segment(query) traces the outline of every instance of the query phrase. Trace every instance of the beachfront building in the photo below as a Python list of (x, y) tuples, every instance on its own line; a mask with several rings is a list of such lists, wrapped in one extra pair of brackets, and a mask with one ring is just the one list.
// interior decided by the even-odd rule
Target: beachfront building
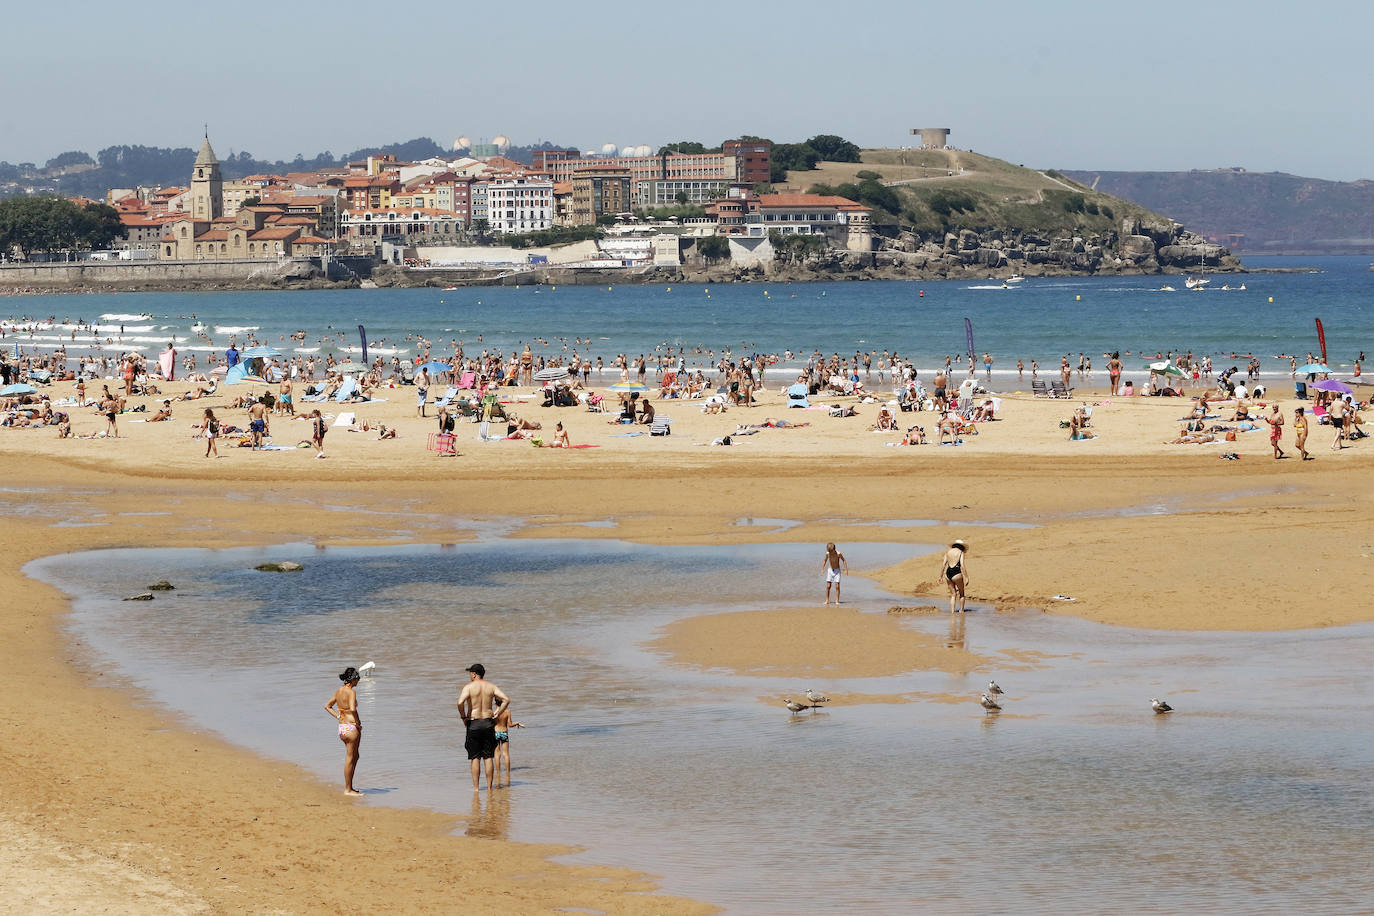
[(383, 209), (345, 210), (341, 218), (341, 235), (351, 242), (375, 242), (386, 241), (401, 244), (412, 244), (422, 237), (431, 236), (447, 237), (450, 245), (454, 236), (463, 233), (464, 227), (454, 212), (424, 207), (396, 207)]
[(163, 259), (196, 260), (267, 260), (293, 256), (293, 242), (306, 233), (303, 226), (274, 207), (251, 206), (243, 208), (234, 217), (220, 217), (208, 223), (187, 216), (174, 219), (166, 223), (160, 254)]
[(567, 226), (588, 226), (597, 224), (599, 218), (629, 212), (632, 206), (630, 171), (624, 169), (593, 166), (576, 170), (571, 181), (571, 209)]
[(392, 177), (369, 175), (356, 175), (345, 179), (343, 187), (347, 198), (346, 205), (349, 209), (357, 211), (373, 209), (383, 209), (391, 207), (391, 196), (400, 192), (401, 186), (400, 181)]
[(718, 222), (717, 234), (753, 238), (767, 238), (772, 231), (782, 234), (826, 235), (833, 246), (852, 251), (872, 251), (871, 210), (866, 206), (839, 196), (795, 193), (786, 193), (761, 195), (748, 191), (734, 193), (716, 202), (708, 211), (716, 215)]
[(697, 206), (709, 205), (727, 194), (732, 184), (721, 180), (703, 179), (663, 179), (640, 182), (637, 204), (643, 209), (649, 210), (686, 204)]
[(514, 234), (546, 230), (553, 226), (554, 206), (554, 182), (544, 178), (524, 176), (511, 176), (491, 180), (486, 185), (486, 208), (489, 229), (499, 234)]

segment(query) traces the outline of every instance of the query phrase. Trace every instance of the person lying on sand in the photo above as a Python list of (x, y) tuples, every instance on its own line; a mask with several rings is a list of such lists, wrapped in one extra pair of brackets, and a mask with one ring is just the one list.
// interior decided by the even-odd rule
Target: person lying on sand
[(1163, 444), (1195, 444), (1206, 443), (1216, 441), (1216, 435), (1209, 432), (1192, 432), (1185, 428), (1180, 430), (1179, 436), (1173, 440), (1166, 440)]

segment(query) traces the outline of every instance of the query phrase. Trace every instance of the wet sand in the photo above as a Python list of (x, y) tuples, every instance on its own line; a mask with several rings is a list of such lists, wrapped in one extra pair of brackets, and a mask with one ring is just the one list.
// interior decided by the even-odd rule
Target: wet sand
[[(450, 542), (471, 536), (471, 519), (524, 516), (537, 536), (616, 537), (666, 544), (814, 541), (930, 542), (947, 533), (970, 541), (971, 598), (988, 606), (1029, 608), (1140, 628), (1262, 630), (1325, 626), (1374, 619), (1374, 609), (1349, 599), (1371, 563), (1367, 444), (1331, 454), (1328, 429), (1315, 426), (1309, 447), (1317, 462), (1272, 461), (1263, 431), (1223, 445), (1244, 459), (1219, 462), (1220, 447), (1162, 446), (1183, 411), (1179, 402), (1116, 402), (1096, 408), (1097, 442), (1069, 443), (1057, 424), (1071, 405), (1008, 396), (1002, 419), (958, 447), (888, 448), (897, 436), (866, 432), (875, 408), (847, 421), (771, 405), (710, 418), (689, 402), (659, 407), (676, 421), (672, 438), (620, 438), (602, 415), (524, 407), (523, 416), (568, 424), (573, 440), (601, 447), (570, 452), (474, 441), (476, 426), (459, 425), (461, 458), (438, 458), (423, 449), (433, 422), (413, 419), (413, 389), (401, 389), (385, 404), (348, 408), (401, 429), (398, 441), (334, 430), (323, 462), (306, 450), (260, 453), (224, 448), (225, 458), (208, 461), (188, 428), (201, 404), (179, 404), (169, 424), (121, 424), (121, 440), (58, 441), (51, 430), (0, 430), (1, 505), (8, 521), (0, 541), (11, 593), (0, 620), (9, 676), (3, 743), (11, 764), (0, 776), (0, 824), (35, 854), (0, 857), (7, 904), (24, 911), (60, 905), (113, 912), (308, 912), (392, 908), (402, 884), (409, 912), (446, 912), (456, 900), (505, 912), (542, 912), (569, 905), (608, 912), (705, 912), (705, 903), (655, 897), (650, 876), (549, 863), (557, 849), (450, 835), (461, 817), (372, 807), (288, 764), (266, 761), (193, 731), (125, 686), (85, 666), (60, 629), (66, 599), (18, 572), (33, 557), (101, 547)], [(663, 633), (657, 648), (673, 663), (708, 667), (728, 642), (730, 667), (861, 676), (864, 666), (900, 672), (925, 664), (906, 641), (887, 638), (891, 619), (864, 620), (852, 631), (863, 652), (821, 659), (817, 648), (845, 629), (848, 609), (798, 611), (809, 621), (794, 645), (775, 646), (773, 612), (750, 612), (746, 595), (739, 613), (692, 621)], [(941, 602), (937, 559), (925, 555), (873, 574), (887, 590)], [(726, 449), (695, 445), (772, 414), (813, 423), (804, 429), (766, 430)], [(735, 525), (741, 516), (796, 520), (789, 530)], [(279, 441), (306, 438), (306, 423), (278, 419)], [(901, 528), (876, 524), (891, 519), (937, 520), (950, 527)], [(1031, 522), (1030, 529), (974, 528), (969, 522)], [(98, 429), (94, 415), (78, 414), (76, 432)]]

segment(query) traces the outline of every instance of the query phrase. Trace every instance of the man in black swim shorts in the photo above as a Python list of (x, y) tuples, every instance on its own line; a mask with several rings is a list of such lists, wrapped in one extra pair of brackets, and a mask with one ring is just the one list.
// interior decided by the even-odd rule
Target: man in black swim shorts
[(485, 667), (477, 662), (466, 669), (471, 680), (463, 689), (458, 700), (458, 708), (466, 729), (465, 749), (470, 760), (474, 791), (479, 791), (482, 761), (485, 761), (488, 790), (493, 787), (494, 775), (494, 759), (496, 751), (495, 720), (497, 711), (503, 707), (508, 709), (510, 700), (500, 687), (484, 679)]

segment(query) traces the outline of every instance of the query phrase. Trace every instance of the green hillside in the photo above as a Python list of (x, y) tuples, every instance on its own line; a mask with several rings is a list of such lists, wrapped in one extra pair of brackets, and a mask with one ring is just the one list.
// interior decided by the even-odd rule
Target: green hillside
[[(1124, 217), (1143, 222), (1167, 221), (1158, 212), (1101, 191), (1096, 191), (1054, 171), (1044, 172), (963, 150), (864, 149), (861, 163), (822, 162), (813, 170), (789, 172), (783, 188), (790, 190), (832, 192), (857, 198), (874, 208), (873, 220), (878, 231), (891, 235), (901, 228), (928, 235), (963, 230), (1011, 229), (1048, 235), (1099, 235), (1120, 229)], [(892, 193), (879, 193), (876, 185)]]

